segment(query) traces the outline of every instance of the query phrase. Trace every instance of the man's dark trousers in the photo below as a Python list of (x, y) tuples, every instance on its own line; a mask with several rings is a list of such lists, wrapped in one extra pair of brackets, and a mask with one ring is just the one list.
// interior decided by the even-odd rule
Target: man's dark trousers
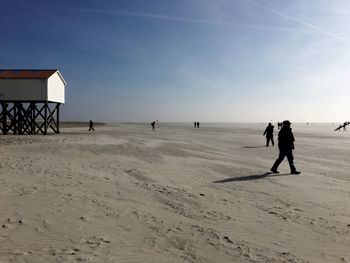
[(273, 137), (268, 137), (267, 135), (266, 139), (267, 143), (266, 142), (266, 146), (270, 146), (269, 145), (270, 140), (272, 142), (272, 146), (274, 146), (274, 141)]
[(291, 171), (291, 172), (295, 172), (296, 171), (296, 167), (294, 165), (294, 157), (292, 151), (292, 149), (288, 148), (279, 148), (280, 151), (278, 159), (275, 162), (271, 170), (276, 171), (278, 167), (285, 157), (287, 157)]

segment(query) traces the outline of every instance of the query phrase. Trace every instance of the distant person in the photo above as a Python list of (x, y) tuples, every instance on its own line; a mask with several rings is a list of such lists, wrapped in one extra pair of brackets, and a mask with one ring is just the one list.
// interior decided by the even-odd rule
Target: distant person
[(198, 127), (197, 126), (197, 122), (194, 122), (194, 128)]
[(340, 125), (334, 130), (336, 131), (340, 131), (340, 130), (342, 127), (342, 125)]
[(201, 127), (200, 126), (200, 124), (198, 120), (197, 122), (197, 128)]
[(268, 147), (271, 140), (272, 146), (274, 146), (274, 141), (273, 137), (274, 127), (271, 123), (269, 123), (265, 130), (263, 134), (263, 136), (266, 136), (266, 147)]
[(345, 132), (346, 130), (346, 126), (350, 124), (350, 122), (344, 122), (344, 123), (339, 125), (339, 127), (334, 130), (336, 131), (340, 131), (340, 130), (342, 127)]
[(92, 121), (93, 120), (90, 120), (89, 125), (89, 131), (95, 131), (94, 126), (93, 128), (94, 125)]
[(154, 120), (151, 124), (153, 132), (154, 130), (155, 132), (155, 126), (156, 122)]
[(293, 152), (294, 148), (294, 140), (295, 142), (294, 136), (292, 132), (292, 129), (290, 128), (291, 124), (288, 120), (284, 120), (286, 121), (283, 121), (282, 127), (279, 133), (278, 138), (279, 156), (277, 160), (275, 162), (271, 170), (274, 173), (279, 173), (277, 169), (278, 167), (285, 157), (287, 157), (289, 164), (291, 172), (291, 174), (299, 174), (302, 172), (297, 171), (294, 162)]
[(348, 122), (344, 122), (343, 126), (343, 130), (346, 131), (346, 127), (349, 123)]

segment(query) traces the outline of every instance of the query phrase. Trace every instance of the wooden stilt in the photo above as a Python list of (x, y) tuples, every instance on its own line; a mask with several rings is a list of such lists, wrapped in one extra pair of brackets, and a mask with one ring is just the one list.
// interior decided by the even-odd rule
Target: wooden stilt
[(7, 101), (0, 101), (0, 133), (5, 135), (9, 133), (18, 134), (48, 134), (49, 128), (55, 133), (59, 133), (60, 103), (37, 102)]
[(6, 135), (7, 133), (7, 104), (5, 101), (3, 104), (3, 117), (2, 121), (3, 125), (3, 134)]
[(48, 122), (47, 119), (47, 111), (48, 111), (47, 107), (47, 103), (45, 101), (44, 108), (44, 134), (47, 135)]
[(59, 127), (59, 123), (60, 123), (59, 117), (60, 103), (57, 103), (57, 107), (56, 105), (57, 109), (57, 117), (56, 115), (57, 123), (57, 133), (60, 133)]

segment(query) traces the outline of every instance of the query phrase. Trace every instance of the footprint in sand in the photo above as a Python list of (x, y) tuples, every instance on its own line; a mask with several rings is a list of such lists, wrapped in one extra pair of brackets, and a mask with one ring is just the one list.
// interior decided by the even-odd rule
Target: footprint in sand
[(95, 247), (99, 247), (106, 244), (110, 244), (112, 242), (108, 240), (107, 240), (102, 237), (98, 237), (94, 236), (93, 237), (86, 240), (85, 243), (91, 246), (97, 248)]
[(140, 171), (136, 169), (125, 169), (124, 172), (126, 173), (137, 180), (145, 182), (153, 182), (155, 181), (151, 179), (146, 176)]
[(23, 219), (14, 219), (8, 218), (7, 221), (7, 223), (3, 224), (2, 227), (3, 228), (5, 229), (10, 227), (10, 225), (17, 226), (23, 225), (24, 221), (23, 223)]
[(204, 218), (217, 221), (219, 220), (228, 221), (232, 219), (231, 217), (223, 214), (224, 213), (213, 211), (208, 211), (206, 212), (202, 211), (203, 215)]

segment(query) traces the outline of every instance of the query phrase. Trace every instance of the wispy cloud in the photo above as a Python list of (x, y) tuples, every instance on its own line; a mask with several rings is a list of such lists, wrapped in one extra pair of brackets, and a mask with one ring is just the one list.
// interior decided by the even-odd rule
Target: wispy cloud
[(125, 11), (111, 11), (107, 10), (89, 9), (82, 9), (78, 11), (90, 13), (105, 14), (113, 15), (118, 16), (139, 17), (145, 18), (156, 19), (167, 20), (183, 22), (197, 23), (213, 25), (231, 26), (233, 25), (232, 23), (216, 21), (202, 19), (182, 18), (184, 17), (169, 16), (160, 14), (140, 13)]
[(340, 35), (336, 34), (318, 26), (302, 20), (279, 11), (266, 5), (260, 3), (260, 2), (254, 0), (250, 0), (253, 2), (257, 5), (273, 14), (277, 15), (291, 21), (293, 21), (306, 27), (314, 30), (330, 37), (340, 40), (344, 41), (348, 41), (348, 39)]
[(80, 9), (79, 12), (101, 14), (117, 16), (136, 17), (143, 18), (164, 20), (181, 22), (184, 23), (189, 23), (204, 24), (216, 26), (240, 27), (244, 27), (259, 30), (281, 31), (288, 32), (293, 32), (313, 34), (315, 32), (314, 28), (312, 31), (308, 30), (302, 30), (286, 27), (273, 27), (261, 25), (247, 24), (243, 24), (221, 21), (203, 19), (187, 18), (174, 16), (170, 16), (159, 14), (145, 13), (141, 13), (125, 11), (114, 11), (94, 9)]

